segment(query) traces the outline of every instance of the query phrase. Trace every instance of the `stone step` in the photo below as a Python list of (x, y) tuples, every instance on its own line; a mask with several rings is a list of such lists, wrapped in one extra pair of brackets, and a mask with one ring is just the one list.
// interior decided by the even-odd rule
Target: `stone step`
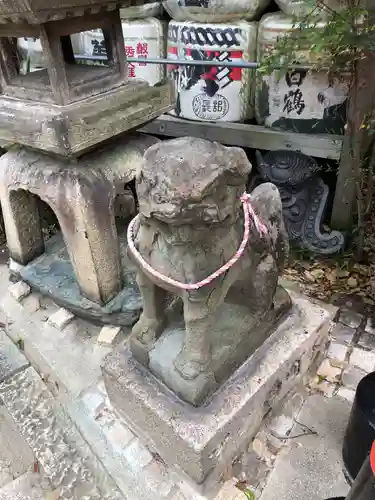
[(1, 452), (5, 464), (15, 462), (18, 469), (9, 468), (9, 475), (3, 478), (6, 483), (16, 475), (22, 473), (32, 464), (37, 463), (54, 490), (60, 488), (59, 499), (112, 500), (122, 500), (122, 496), (114, 483), (82, 437), (61, 404), (54, 398), (34, 368), (30, 366), (24, 356), (4, 333), (0, 331), (0, 359), (4, 367), (0, 381), (0, 400), (4, 410), (3, 415), (8, 427), (18, 430), (24, 439), (18, 446), (16, 441), (8, 442), (12, 437), (12, 433), (2, 436), (3, 444)]

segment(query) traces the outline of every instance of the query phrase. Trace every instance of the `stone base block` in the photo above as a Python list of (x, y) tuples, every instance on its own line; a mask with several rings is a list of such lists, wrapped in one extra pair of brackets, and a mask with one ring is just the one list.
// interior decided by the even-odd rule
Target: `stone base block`
[(135, 273), (130, 262), (127, 258), (126, 251), (126, 231), (119, 233), (120, 249), (124, 281), (124, 287), (116, 297), (105, 305), (101, 305), (87, 299), (82, 293), (78, 283), (65, 245), (62, 236), (58, 234), (49, 240), (45, 246), (45, 251), (41, 256), (24, 266), (19, 266), (10, 273), (14, 275), (20, 277), (34, 289), (43, 295), (48, 296), (59, 306), (67, 309), (78, 316), (98, 324), (104, 324), (124, 326), (132, 326), (138, 319), (142, 306), (142, 302), (135, 278)]
[(178, 310), (167, 314), (167, 327), (151, 349), (135, 338), (131, 338), (131, 348), (133, 356), (141, 363), (150, 369), (153, 374), (163, 382), (184, 401), (198, 407), (225, 382), (242, 364), (272, 333), (278, 323), (284, 316), (291, 306), (291, 301), (288, 293), (280, 286), (275, 294), (273, 308), (260, 320), (255, 320), (249, 309), (247, 304), (224, 302), (215, 319), (215, 326), (210, 333), (211, 347), (211, 361), (205, 371), (192, 380), (184, 379), (174, 365), (183, 347), (186, 331), (182, 311)]
[(292, 294), (293, 308), (275, 331), (264, 343), (211, 397), (203, 406), (196, 408), (182, 401), (132, 356), (128, 346), (122, 347), (107, 356), (102, 367), (105, 383), (111, 402), (133, 431), (157, 450), (164, 461), (178, 472), (186, 474), (203, 495), (217, 483), (224, 471), (247, 446), (258, 430), (264, 417), (305, 375), (326, 343), (329, 330), (331, 313), (311, 303), (308, 299)]
[(142, 81), (129, 83), (119, 88), (64, 106), (54, 105), (1, 96), (0, 101), (0, 138), (11, 143), (16, 143), (63, 156), (77, 156), (99, 144), (130, 130), (134, 130), (170, 110), (174, 102), (174, 95), (170, 84), (153, 87)]

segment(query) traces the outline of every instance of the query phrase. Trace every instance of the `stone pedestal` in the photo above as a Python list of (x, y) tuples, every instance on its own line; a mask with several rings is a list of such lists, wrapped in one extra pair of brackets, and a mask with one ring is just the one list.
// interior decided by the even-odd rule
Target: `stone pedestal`
[(180, 302), (175, 303), (177, 307), (169, 311), (167, 318), (167, 326), (162, 336), (151, 346), (147, 346), (132, 336), (131, 341), (132, 353), (138, 361), (148, 367), (154, 375), (163, 382), (184, 401), (197, 406), (202, 405), (211, 394), (226, 381), (238, 367), (262, 345), (272, 332), (273, 328), (283, 318), (291, 306), (289, 294), (280, 286), (276, 292), (271, 310), (261, 319), (254, 318), (251, 314), (246, 299), (242, 304), (237, 300), (232, 303), (228, 299), (223, 303), (215, 317), (210, 334), (210, 338), (212, 347), (211, 360), (205, 371), (192, 380), (184, 378), (176, 367), (176, 359), (183, 348), (186, 329), (183, 316), (179, 307)]
[(306, 298), (292, 294), (293, 305), (291, 311), (268, 338), (202, 406), (195, 407), (183, 402), (146, 368), (134, 359), (128, 346), (120, 348), (105, 359), (102, 369), (108, 394), (112, 403), (134, 432), (154, 447), (166, 463), (192, 480), (198, 491), (203, 494), (212, 489), (224, 471), (245, 448), (258, 429), (264, 417), (304, 376), (317, 358), (321, 349), (325, 346), (330, 324), (330, 313), (323, 309), (310, 303)]
[[(20, 272), (24, 279), (44, 292), (49, 294), (61, 304), (79, 313), (79, 309), (98, 320), (101, 316), (124, 313), (121, 321), (118, 317), (115, 322), (132, 325), (138, 316), (141, 304), (133, 275), (123, 263), (115, 220), (115, 198), (123, 195), (126, 184), (133, 180), (141, 162), (144, 151), (159, 139), (144, 135), (136, 135), (127, 139), (122, 139), (95, 153), (84, 156), (77, 162), (61, 160), (23, 148), (15, 148), (0, 158), (0, 195), (8, 246), (11, 258), (24, 267)], [(45, 249), (37, 203), (38, 197), (48, 204), (57, 217), (66, 246), (52, 241)], [(129, 287), (135, 294), (135, 303), (129, 299), (129, 293), (119, 299)], [(111, 307), (102, 308), (115, 300)]]

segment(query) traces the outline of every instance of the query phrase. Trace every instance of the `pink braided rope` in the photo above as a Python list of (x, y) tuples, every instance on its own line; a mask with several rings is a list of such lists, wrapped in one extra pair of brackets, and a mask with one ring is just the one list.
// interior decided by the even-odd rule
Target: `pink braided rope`
[(250, 202), (250, 198), (249, 194), (245, 193), (241, 197), (241, 201), (243, 205), (244, 215), (244, 232), (243, 239), (237, 251), (230, 260), (216, 271), (203, 280), (196, 283), (188, 284), (177, 281), (158, 272), (149, 265), (135, 247), (134, 242), (134, 230), (135, 224), (139, 218), (139, 214), (129, 223), (127, 234), (127, 239), (130, 250), (140, 265), (149, 273), (157, 279), (183, 290), (196, 290), (211, 283), (214, 280), (226, 272), (239, 260), (243, 253), (249, 240), (250, 230), (250, 218), (252, 219), (256, 229), (260, 235), (267, 234), (267, 229), (256, 214)]

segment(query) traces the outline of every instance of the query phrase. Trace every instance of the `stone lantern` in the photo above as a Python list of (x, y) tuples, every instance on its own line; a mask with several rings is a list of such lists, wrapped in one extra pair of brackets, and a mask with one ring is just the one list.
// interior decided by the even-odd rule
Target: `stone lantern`
[[(136, 318), (138, 305), (124, 313), (120, 298), (129, 280), (124, 269), (114, 215), (115, 197), (124, 193), (124, 185), (133, 179), (145, 149), (158, 139), (138, 134), (134, 136), (124, 135), (172, 108), (174, 98), (169, 83), (151, 87), (144, 81), (127, 81), (127, 66), (119, 7), (131, 7), (152, 3), (148, 0), (129, 0), (121, 2), (110, 0), (0, 0), (0, 139), (17, 145), (0, 159), (0, 195), (9, 251), (22, 278), (51, 295), (56, 301), (77, 312), (85, 311), (89, 316), (113, 322), (113, 312), (117, 323), (132, 323)], [(108, 64), (99, 66), (76, 63), (70, 35), (92, 29), (102, 29)], [(66, 253), (66, 260), (49, 262), (46, 255), (38, 209), (38, 196), (50, 206), (58, 219), (66, 248), (60, 252), (53, 251), (54, 257)], [(20, 70), (20, 59), (16, 41), (21, 37), (33, 37), (40, 40), (45, 68), (24, 74)], [(115, 300), (113, 308), (106, 306)]]
[[(91, 0), (87, 6), (87, 0), (66, 0), (60, 8), (61, 1), (53, 0), (48, 2), (48, 9), (43, 7), (43, 1), (0, 1), (0, 73), (1, 85), (0, 108), (0, 138), (65, 156), (79, 154), (101, 142), (125, 131), (136, 127), (160, 114), (170, 104), (171, 98), (169, 86), (151, 88), (144, 82), (128, 82), (125, 52), (119, 8), (120, 2)], [(76, 65), (70, 35), (90, 29), (102, 29), (109, 66)], [(40, 38), (47, 69), (20, 76), (18, 69), (19, 65), (14, 38), (23, 36)], [(129, 0), (124, 4), (148, 4), (147, 0)]]

